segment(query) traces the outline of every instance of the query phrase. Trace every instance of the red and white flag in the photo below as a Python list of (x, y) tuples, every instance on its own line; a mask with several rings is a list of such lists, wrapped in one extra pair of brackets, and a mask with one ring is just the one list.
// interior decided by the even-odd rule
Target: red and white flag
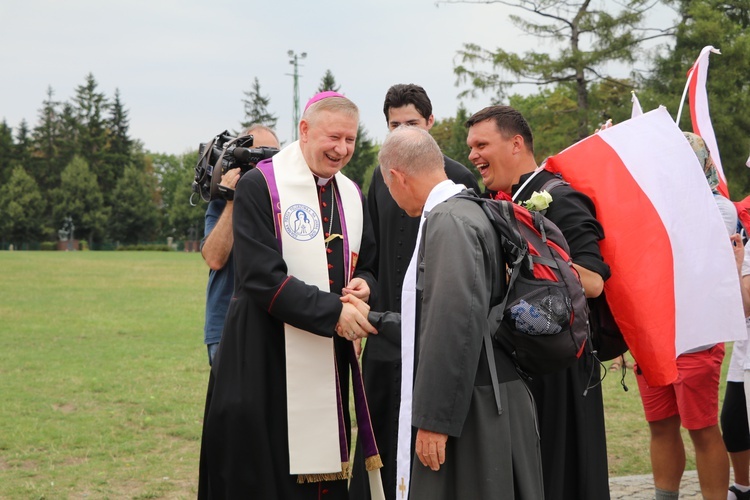
[(710, 53), (721, 54), (719, 50), (711, 46), (706, 46), (702, 50), (698, 58), (688, 73), (686, 87), (689, 94), (689, 99), (692, 127), (694, 133), (702, 137), (716, 166), (719, 176), (719, 192), (724, 196), (729, 198), (726, 178), (722, 166), (719, 150), (710, 116), (706, 85)]
[(602, 254), (612, 270), (612, 276), (605, 284), (606, 295), (613, 314), (633, 354), (650, 385), (667, 385), (677, 378), (675, 359), (678, 355), (694, 348), (720, 342), (747, 338), (737, 270), (726, 228), (697, 158), (684, 136), (664, 108), (660, 108), (595, 134), (547, 160), (547, 169), (561, 173), (572, 186), (588, 195), (595, 205), (597, 218), (604, 228), (605, 238), (600, 243)]

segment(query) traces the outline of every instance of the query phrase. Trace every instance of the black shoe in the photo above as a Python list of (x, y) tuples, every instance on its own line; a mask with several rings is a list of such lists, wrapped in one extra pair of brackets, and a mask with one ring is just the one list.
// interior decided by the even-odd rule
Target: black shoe
[(750, 500), (750, 491), (745, 492), (741, 492), (735, 485), (729, 487), (729, 491), (733, 492), (738, 500)]

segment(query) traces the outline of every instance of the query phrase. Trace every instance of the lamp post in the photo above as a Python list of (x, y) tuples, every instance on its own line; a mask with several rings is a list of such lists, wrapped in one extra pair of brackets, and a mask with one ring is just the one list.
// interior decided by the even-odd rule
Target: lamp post
[(292, 137), (295, 142), (298, 138), (298, 126), (300, 117), (299, 114), (299, 84), (298, 86), (299, 75), (298, 71), (299, 61), (304, 59), (308, 56), (305, 51), (300, 54), (296, 54), (293, 50), (289, 50), (287, 54), (290, 58), (289, 63), (293, 65), (294, 71), (292, 74), (287, 74), (293, 77), (294, 84), (293, 107), (293, 122), (292, 124), (293, 128)]

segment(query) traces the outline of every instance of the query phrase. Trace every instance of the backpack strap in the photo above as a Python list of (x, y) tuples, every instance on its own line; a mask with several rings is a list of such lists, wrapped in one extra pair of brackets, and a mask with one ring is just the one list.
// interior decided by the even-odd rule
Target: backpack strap
[(564, 185), (569, 185), (569, 183), (561, 178), (557, 177), (549, 180), (541, 187), (542, 192), (545, 190), (549, 192), (558, 187)]
[[(519, 273), (515, 273), (511, 272), (511, 277), (505, 294), (501, 303), (490, 308), (488, 315), (488, 327), (483, 336), (483, 341), (496, 403), (498, 415), (502, 415), (502, 407), (499, 388), (499, 381), (494, 352), (494, 343), (491, 336), (495, 329), (499, 328), (499, 324), (503, 317), (503, 312), (508, 299), (510, 288)], [(495, 226), (495, 218), (487, 207), (486, 199), (479, 198), (472, 193), (467, 195), (458, 195), (457, 197), (471, 200), (478, 203), (489, 220)], [(511, 270), (518, 266), (523, 259), (523, 253), (519, 252), (517, 258), (513, 263), (507, 266)], [(504, 212), (507, 216), (512, 217), (508, 210), (507, 204), (503, 204)], [(498, 250), (502, 252), (502, 243), (500, 240)], [(517, 238), (522, 238), (520, 234), (516, 234)], [(504, 238), (499, 233), (497, 238)]]
[(495, 362), (494, 349), (494, 345), (490, 335), (490, 330), (488, 327), (483, 336), (485, 350), (489, 367), (492, 384), (498, 412), (498, 415), (502, 415), (502, 409), (499, 388), (499, 384), (496, 365)]

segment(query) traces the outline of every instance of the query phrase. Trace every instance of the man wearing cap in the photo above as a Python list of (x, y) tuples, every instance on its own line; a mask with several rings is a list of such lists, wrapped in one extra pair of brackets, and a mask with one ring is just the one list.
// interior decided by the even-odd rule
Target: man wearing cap
[[(359, 116), (356, 105), (337, 92), (323, 92), (310, 99), (299, 125), (299, 139), (243, 176), (237, 185), (234, 208), (235, 286), (217, 356), (211, 371), (206, 402), (200, 461), (199, 498), (346, 499), (350, 444), (349, 377), (352, 366), (358, 422), (368, 419), (358, 376), (354, 341), (377, 332), (367, 321), (368, 305), (343, 303), (340, 296), (348, 293), (366, 302), (375, 283), (372, 271), (375, 253), (369, 218), (358, 186), (339, 172), (352, 157)], [(301, 210), (308, 222), (304, 231), (294, 224)], [(374, 443), (370, 443), (370, 463), (379, 461)]]

